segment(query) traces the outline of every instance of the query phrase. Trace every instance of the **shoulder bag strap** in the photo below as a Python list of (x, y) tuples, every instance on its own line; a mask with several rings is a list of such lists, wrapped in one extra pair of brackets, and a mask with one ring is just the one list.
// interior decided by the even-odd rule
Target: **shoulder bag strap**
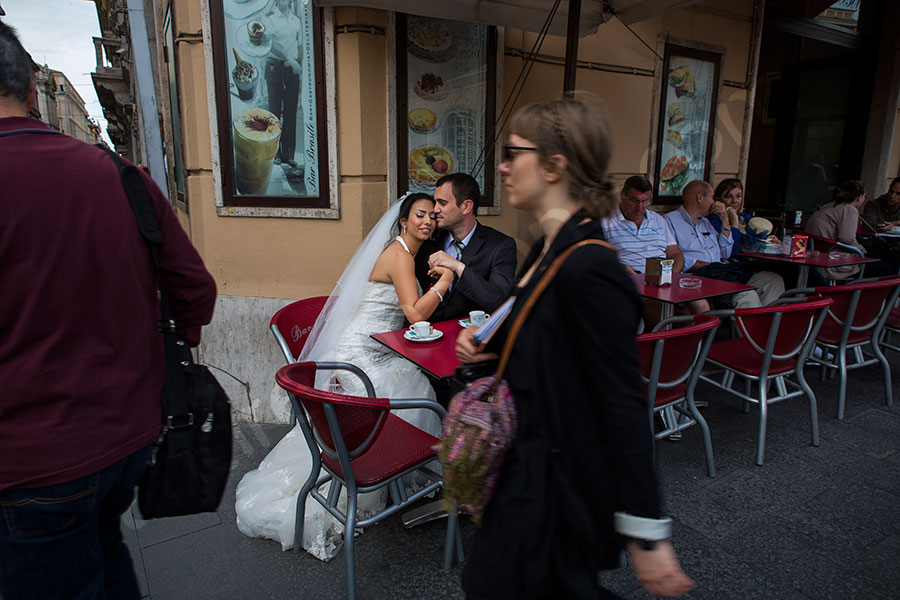
[(152, 200), (137, 168), (124, 162), (115, 152), (101, 145), (96, 146), (106, 152), (117, 166), (122, 184), (136, 220), (140, 232), (147, 244), (157, 277), (160, 307), (160, 317), (159, 329), (163, 335), (166, 377), (166, 386), (170, 393), (164, 394), (163, 410), (166, 421), (166, 431), (190, 426), (193, 419), (185, 398), (186, 390), (184, 386), (183, 367), (194, 361), (187, 344), (177, 339), (168, 296), (163, 285), (158, 262), (157, 248), (163, 238), (157, 222)]
[(616, 251), (614, 246), (603, 240), (591, 239), (586, 239), (572, 245), (556, 258), (543, 274), (535, 289), (527, 299), (523, 308), (514, 321), (509, 334), (504, 345), (493, 385), (496, 386), (502, 378), (515, 340), (525, 320), (540, 296), (544, 291), (565, 261), (576, 249), (588, 245), (601, 245)]

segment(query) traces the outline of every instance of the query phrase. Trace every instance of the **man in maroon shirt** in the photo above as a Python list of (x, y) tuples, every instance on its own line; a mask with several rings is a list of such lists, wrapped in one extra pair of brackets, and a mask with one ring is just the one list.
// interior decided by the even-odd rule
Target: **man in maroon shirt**
[[(156, 277), (147, 246), (139, 232), (116, 167), (104, 151), (54, 131), (42, 123), (25, 117), (35, 100), (30, 63), (13, 30), (0, 22), (0, 288), (0, 551), (0, 596), (6, 600), (25, 598), (139, 598), (140, 594), (130, 557), (120, 531), (120, 516), (131, 505), (135, 485), (146, 463), (149, 445), (160, 433), (160, 404), (164, 373)], [(216, 286), (159, 188), (143, 173), (164, 239), (158, 251), (161, 280), (169, 295), (178, 331), (189, 344), (199, 344), (201, 326), (211, 321)]]

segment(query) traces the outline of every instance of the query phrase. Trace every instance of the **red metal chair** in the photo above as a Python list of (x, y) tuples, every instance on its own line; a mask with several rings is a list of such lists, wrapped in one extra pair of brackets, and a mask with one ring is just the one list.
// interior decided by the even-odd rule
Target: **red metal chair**
[[(809, 403), (812, 446), (819, 446), (817, 409), (815, 396), (804, 377), (803, 368), (828, 309), (834, 301), (829, 298), (817, 298), (802, 302), (716, 312), (732, 314), (742, 337), (713, 344), (707, 356), (707, 364), (723, 370), (720, 382), (707, 375), (701, 375), (702, 380), (744, 400), (744, 412), (748, 412), (750, 402), (760, 407), (756, 465), (763, 465), (764, 458), (768, 405), (805, 394)], [(735, 376), (741, 377), (745, 384), (743, 393), (733, 387)], [(757, 382), (757, 395), (751, 395), (752, 382)], [(777, 394), (770, 397), (770, 387), (774, 382)], [(793, 372), (796, 381), (787, 378)], [(788, 386), (795, 388), (789, 392)]]
[[(392, 399), (376, 398), (371, 382), (362, 370), (348, 363), (303, 362), (286, 365), (277, 372), (276, 381), (288, 394), (313, 458), (312, 470), (298, 496), (295, 528), (294, 551), (301, 552), (306, 499), (309, 494), (344, 525), (344, 543), (346, 555), (348, 599), (356, 598), (354, 547), (354, 532), (357, 527), (367, 527), (407, 507), (442, 486), (442, 478), (427, 466), (439, 460), (435, 447), (440, 441), (391, 413), (392, 409), (424, 408), (434, 411), (442, 418), (447, 413), (436, 401), (425, 399)], [(342, 370), (352, 372), (363, 381), (369, 397), (351, 396), (314, 389), (317, 370)], [(358, 494), (387, 487), (392, 503), (370, 517), (358, 521), (356, 513)], [(462, 544), (458, 532), (458, 517), (455, 510), (449, 510), (443, 569), (449, 570), (455, 554), (462, 561)], [(429, 483), (411, 495), (407, 494), (401, 478), (414, 472), (422, 475)], [(337, 505), (342, 486), (347, 490), (347, 509), (343, 513)], [(331, 482), (326, 498), (319, 490), (324, 484)], [(319, 477), (322, 468), (326, 473)]]
[[(854, 254), (862, 257), (866, 255), (858, 248), (852, 245), (848, 244), (819, 235), (803, 232), (808, 238), (809, 246), (808, 250), (815, 250), (823, 254), (827, 254), (833, 251), (844, 252), (848, 254)], [(859, 280), (863, 275), (862, 265), (860, 265), (860, 271), (846, 278), (840, 279), (834, 279), (828, 276), (828, 272), (824, 270), (820, 271), (830, 285), (841, 284), (852, 281)]]
[[(720, 321), (717, 317), (702, 315), (676, 317), (660, 322), (655, 331), (638, 335), (636, 339), (640, 361), (642, 379), (646, 388), (652, 427), (654, 414), (664, 411), (668, 413), (663, 419), (664, 429), (654, 434), (657, 440), (699, 423), (702, 433), (709, 477), (716, 476), (709, 427), (693, 402), (694, 391), (701, 367)], [(684, 322), (691, 324), (682, 327), (663, 329), (671, 324)]]
[(881, 341), (881, 345), (897, 352), (900, 352), (900, 340), (895, 341), (894, 335), (900, 337), (900, 307), (895, 307), (889, 312), (885, 323)]
[[(887, 407), (893, 405), (890, 365), (879, 343), (884, 325), (900, 292), (900, 278), (896, 276), (858, 282), (835, 287), (819, 287), (812, 290), (791, 290), (790, 295), (806, 292), (813, 292), (820, 296), (833, 299), (834, 303), (830, 308), (815, 341), (821, 352), (819, 356), (809, 355), (808, 360), (825, 368), (837, 371), (840, 375), (840, 386), (837, 411), (837, 419), (842, 420), (844, 416), (848, 370), (880, 363), (883, 371)], [(866, 358), (862, 350), (868, 345), (875, 357)], [(848, 364), (847, 351), (852, 351), (854, 362)]]
[(314, 324), (329, 296), (319, 296), (293, 302), (282, 308), (274, 314), (270, 321), (270, 328), (288, 364), (296, 362)]

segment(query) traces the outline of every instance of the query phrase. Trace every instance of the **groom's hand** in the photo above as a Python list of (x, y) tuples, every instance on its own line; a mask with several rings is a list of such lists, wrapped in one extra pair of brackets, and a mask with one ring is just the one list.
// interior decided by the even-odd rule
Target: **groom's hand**
[(451, 257), (445, 251), (439, 251), (432, 254), (429, 258), (428, 263), (430, 268), (441, 267), (447, 268), (456, 273), (457, 277), (461, 277), (465, 267), (464, 263)]

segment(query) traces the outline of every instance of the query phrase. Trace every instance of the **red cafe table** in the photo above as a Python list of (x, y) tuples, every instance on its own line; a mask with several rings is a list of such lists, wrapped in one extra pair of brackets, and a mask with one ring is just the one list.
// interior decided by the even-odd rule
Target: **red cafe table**
[(833, 256), (829, 253), (817, 253), (813, 255), (808, 254), (802, 258), (793, 258), (779, 254), (772, 254), (756, 252), (742, 252), (736, 256), (783, 263), (791, 263), (799, 266), (799, 270), (796, 288), (805, 288), (807, 285), (809, 270), (811, 266), (823, 268), (874, 262), (878, 259), (864, 257), (853, 254), (838, 253)]
[(454, 375), (456, 367), (460, 364), (455, 352), (455, 344), (457, 336), (462, 329), (457, 320), (449, 320), (431, 324), (435, 329), (443, 332), (443, 336), (438, 340), (430, 342), (415, 342), (407, 340), (403, 336), (407, 328), (371, 335), (372, 338), (388, 347), (392, 351), (405, 358), (436, 379), (446, 379)]
[[(689, 273), (674, 273), (672, 277), (672, 285), (659, 286), (645, 283), (645, 274), (633, 274), (632, 278), (640, 296), (661, 302), (663, 306), (661, 321), (674, 315), (674, 305), (704, 299), (746, 291), (753, 290), (754, 286), (740, 284), (697, 276)], [(683, 288), (679, 286), (679, 281), (686, 277), (701, 280), (700, 288)]]

